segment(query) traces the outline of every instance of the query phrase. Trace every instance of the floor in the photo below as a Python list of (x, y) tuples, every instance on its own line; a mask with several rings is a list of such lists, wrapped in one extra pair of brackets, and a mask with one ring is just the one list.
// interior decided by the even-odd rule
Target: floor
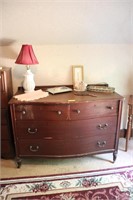
[(100, 169), (104, 169), (117, 167), (133, 165), (133, 138), (130, 139), (129, 144), (128, 150), (129, 151), (125, 152), (125, 140), (124, 138), (120, 138), (119, 143), (119, 148), (117, 158), (114, 164), (113, 161), (112, 163), (113, 159), (112, 153), (102, 154), (97, 155), (93, 156), (87, 156), (75, 158), (55, 159), (50, 159), (52, 158), (46, 159), (39, 158), (35, 159), (23, 159), (22, 162), (21, 168), (16, 168), (16, 165), (14, 160), (6, 160), (2, 159), (1, 162), (1, 178), (22, 177), (28, 176), (32, 176), (45, 175), (66, 173), (77, 172), (87, 171)]

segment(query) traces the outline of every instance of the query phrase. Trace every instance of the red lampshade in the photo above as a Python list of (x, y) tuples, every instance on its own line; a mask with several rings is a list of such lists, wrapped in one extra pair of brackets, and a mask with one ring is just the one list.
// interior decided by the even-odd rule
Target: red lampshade
[(33, 50), (32, 45), (29, 45), (25, 44), (27, 45), (22, 45), (21, 51), (20, 52), (17, 58), (15, 63), (20, 64), (30, 65), (37, 64), (39, 63), (35, 55)]

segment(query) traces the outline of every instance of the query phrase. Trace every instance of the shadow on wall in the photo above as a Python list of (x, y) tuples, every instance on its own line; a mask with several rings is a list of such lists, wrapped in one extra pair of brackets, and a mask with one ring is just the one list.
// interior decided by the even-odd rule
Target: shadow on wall
[(4, 47), (5, 45), (6, 49), (6, 51), (3, 47), (2, 50), (0, 51), (2, 51), (0, 55), (1, 58), (16, 59), (17, 55), (18, 57), (17, 52), (15, 52), (11, 46), (11, 45), (15, 43), (17, 41), (10, 39), (1, 39), (0, 42), (0, 46)]
[[(133, 69), (130, 73), (130, 75), (127, 82), (127, 91), (129, 95), (133, 94)], [(133, 67), (132, 66), (132, 68), (133, 68)]]

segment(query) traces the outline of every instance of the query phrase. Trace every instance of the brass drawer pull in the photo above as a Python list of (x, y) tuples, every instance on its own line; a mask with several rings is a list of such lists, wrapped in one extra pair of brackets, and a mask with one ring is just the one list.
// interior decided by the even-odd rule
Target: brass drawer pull
[(30, 146), (30, 151), (35, 152), (37, 152), (39, 150), (39, 146), (34, 146), (36, 147)]
[(98, 141), (97, 143), (98, 147), (102, 148), (103, 147), (106, 145), (106, 141)]
[(27, 132), (30, 134), (33, 134), (37, 133), (38, 129), (37, 131), (37, 128), (34, 129), (28, 128)]
[(22, 114), (25, 115), (26, 113), (25, 109), (24, 111), (23, 109)]
[(80, 114), (81, 111), (80, 110), (76, 110), (77, 114)]
[(99, 123), (98, 127), (100, 130), (107, 129), (108, 125), (107, 122), (106, 124), (102, 124), (104, 125), (100, 124)]
[(61, 111), (57, 111), (58, 115), (61, 115), (63, 113)]
[(112, 106), (107, 106), (108, 109), (113, 110), (115, 108)]

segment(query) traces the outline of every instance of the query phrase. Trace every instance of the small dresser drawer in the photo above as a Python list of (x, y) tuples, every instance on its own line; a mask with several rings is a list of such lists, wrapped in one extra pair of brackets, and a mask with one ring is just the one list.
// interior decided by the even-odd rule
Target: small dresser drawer
[(97, 117), (101, 116), (99, 117), (106, 116), (117, 115), (118, 109), (118, 101), (100, 101), (102, 102), (98, 101), (93, 101), (93, 102), (81, 104), (75, 103), (77, 104), (71, 104), (70, 117), (72, 120), (85, 119), (91, 118), (93, 117)]
[(67, 105), (41, 105), (35, 105), (31, 104), (33, 105), (15, 105), (15, 116), (16, 120), (67, 120), (68, 115), (67, 111), (68, 107)]
[(92, 152), (100, 152), (104, 150), (114, 149), (114, 143), (115, 135), (112, 135), (112, 137), (105, 135), (103, 136), (105, 137), (86, 137), (78, 139), (72, 140), (69, 139), (65, 140), (19, 140), (19, 146), (18, 144), (19, 151), (19, 155), (24, 156), (22, 155), (33, 156), (46, 156), (50, 157), (53, 156), (57, 157), (62, 156), (70, 156), (88, 154), (88, 152), (94, 153)]

